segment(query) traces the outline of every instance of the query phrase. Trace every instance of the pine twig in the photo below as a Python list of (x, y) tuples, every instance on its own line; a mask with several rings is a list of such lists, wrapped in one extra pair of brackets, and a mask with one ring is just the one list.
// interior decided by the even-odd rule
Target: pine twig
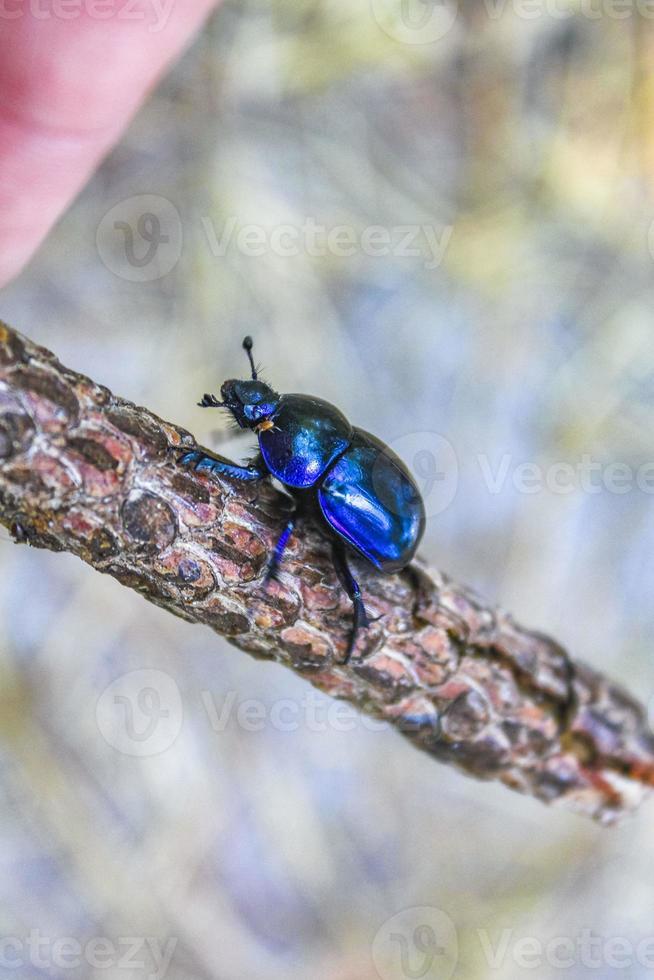
[(517, 625), (508, 614), (490, 607), (440, 573), (414, 568), (387, 578), (361, 566), (357, 568), (371, 615), (379, 617), (361, 639), (350, 665), (341, 665), (351, 623), (351, 610), (332, 569), (327, 544), (315, 528), (303, 526), (293, 538), (278, 581), (262, 586), (266, 561), (285, 520), (289, 501), (269, 484), (243, 484), (191, 472), (177, 463), (181, 450), (196, 445), (189, 433), (114, 395), (104, 387), (62, 366), (53, 355), (0, 323), (0, 520), (18, 540), (55, 551), (68, 551), (182, 619), (208, 625), (242, 650), (289, 666), (320, 689), (390, 723), (424, 751), (479, 778), (494, 779), (544, 802), (566, 805), (607, 824), (637, 806), (654, 780), (654, 742), (643, 708), (623, 690), (591, 668), (574, 662), (554, 640)]

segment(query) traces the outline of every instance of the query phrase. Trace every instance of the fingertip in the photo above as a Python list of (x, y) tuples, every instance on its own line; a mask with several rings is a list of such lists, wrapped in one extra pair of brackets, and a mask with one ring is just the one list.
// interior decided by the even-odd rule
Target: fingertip
[[(141, 102), (174, 57), (178, 55), (215, 5), (217, 0), (184, 0), (184, 4), (164, 0), (156, 7), (140, 2), (131, 7), (144, 15), (142, 19), (121, 20), (115, 9), (112, 19), (92, 17), (89, 4), (81, 4), (77, 19), (37, 18), (26, 5), (21, 17), (4, 22), (0, 37), (0, 285), (12, 280), (124, 130)], [(145, 14), (159, 10), (159, 19), (155, 22)]]

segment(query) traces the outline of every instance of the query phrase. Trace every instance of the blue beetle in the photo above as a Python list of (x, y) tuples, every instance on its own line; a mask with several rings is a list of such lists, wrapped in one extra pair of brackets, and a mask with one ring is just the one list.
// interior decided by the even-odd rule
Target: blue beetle
[(252, 339), (248, 336), (242, 341), (251, 367), (251, 380), (229, 380), (222, 383), (221, 400), (207, 393), (198, 404), (202, 407), (228, 408), (239, 427), (257, 432), (260, 451), (250, 464), (240, 466), (197, 450), (185, 453), (180, 461), (195, 468), (250, 482), (273, 476), (291, 493), (296, 506), (278, 541), (268, 566), (266, 581), (276, 577), (287, 544), (301, 514), (310, 517), (331, 537), (334, 568), (353, 605), (354, 621), (344, 662), (349, 662), (360, 629), (368, 627), (369, 622), (358, 583), (348, 566), (347, 549), (357, 552), (380, 571), (390, 573), (402, 570), (412, 559), (425, 528), (425, 512), (420, 492), (402, 461), (376, 437), (352, 425), (336, 407), (316, 397), (299, 394), (279, 394), (258, 378), (252, 354)]

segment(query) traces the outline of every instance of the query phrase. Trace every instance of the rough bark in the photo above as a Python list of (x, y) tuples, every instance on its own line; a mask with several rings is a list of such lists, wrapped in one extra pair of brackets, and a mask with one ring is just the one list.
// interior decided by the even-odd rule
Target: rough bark
[(654, 780), (654, 742), (643, 708), (623, 690), (591, 668), (572, 661), (555, 640), (517, 625), (507, 613), (490, 607), (440, 573), (414, 568), (394, 576), (381, 576), (359, 564), (357, 568), (370, 613), (379, 618), (363, 636), (348, 667), (341, 664), (351, 623), (351, 610), (332, 569), (327, 544), (316, 529), (305, 525), (292, 539), (279, 579), (264, 589), (262, 574), (272, 547), (284, 523), (289, 501), (268, 483), (244, 484), (191, 472), (177, 463), (180, 450), (196, 444), (189, 433), (114, 395), (104, 387), (62, 366), (53, 355), (0, 323), (0, 520), (20, 543), (73, 553), (178, 617), (205, 624), (251, 655), (281, 661), (324, 691), (394, 725), (418, 747), (476, 777), (496, 780), (548, 803), (564, 804), (606, 823), (636, 806)]

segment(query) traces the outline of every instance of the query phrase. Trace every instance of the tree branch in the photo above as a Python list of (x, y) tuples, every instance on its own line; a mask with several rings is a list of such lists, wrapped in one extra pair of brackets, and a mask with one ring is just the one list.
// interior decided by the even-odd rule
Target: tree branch
[(654, 742), (644, 710), (623, 690), (587, 666), (572, 662), (556, 641), (518, 626), (507, 613), (492, 609), (441, 574), (412, 568), (397, 576), (382, 576), (361, 565), (358, 570), (371, 615), (380, 617), (362, 637), (350, 665), (340, 666), (351, 624), (351, 609), (332, 569), (327, 544), (315, 528), (304, 525), (292, 539), (278, 581), (264, 589), (262, 572), (288, 511), (288, 500), (269, 484), (242, 484), (194, 473), (176, 463), (181, 449), (195, 446), (192, 436), (58, 363), (53, 355), (0, 323), (0, 519), (18, 540), (56, 551), (65, 550), (138, 592), (150, 601), (191, 622), (204, 623), (242, 649), (289, 666), (320, 689), (398, 727), (416, 746), (472, 775), (496, 780), (548, 803), (564, 804), (606, 823), (636, 806), (654, 780)]

